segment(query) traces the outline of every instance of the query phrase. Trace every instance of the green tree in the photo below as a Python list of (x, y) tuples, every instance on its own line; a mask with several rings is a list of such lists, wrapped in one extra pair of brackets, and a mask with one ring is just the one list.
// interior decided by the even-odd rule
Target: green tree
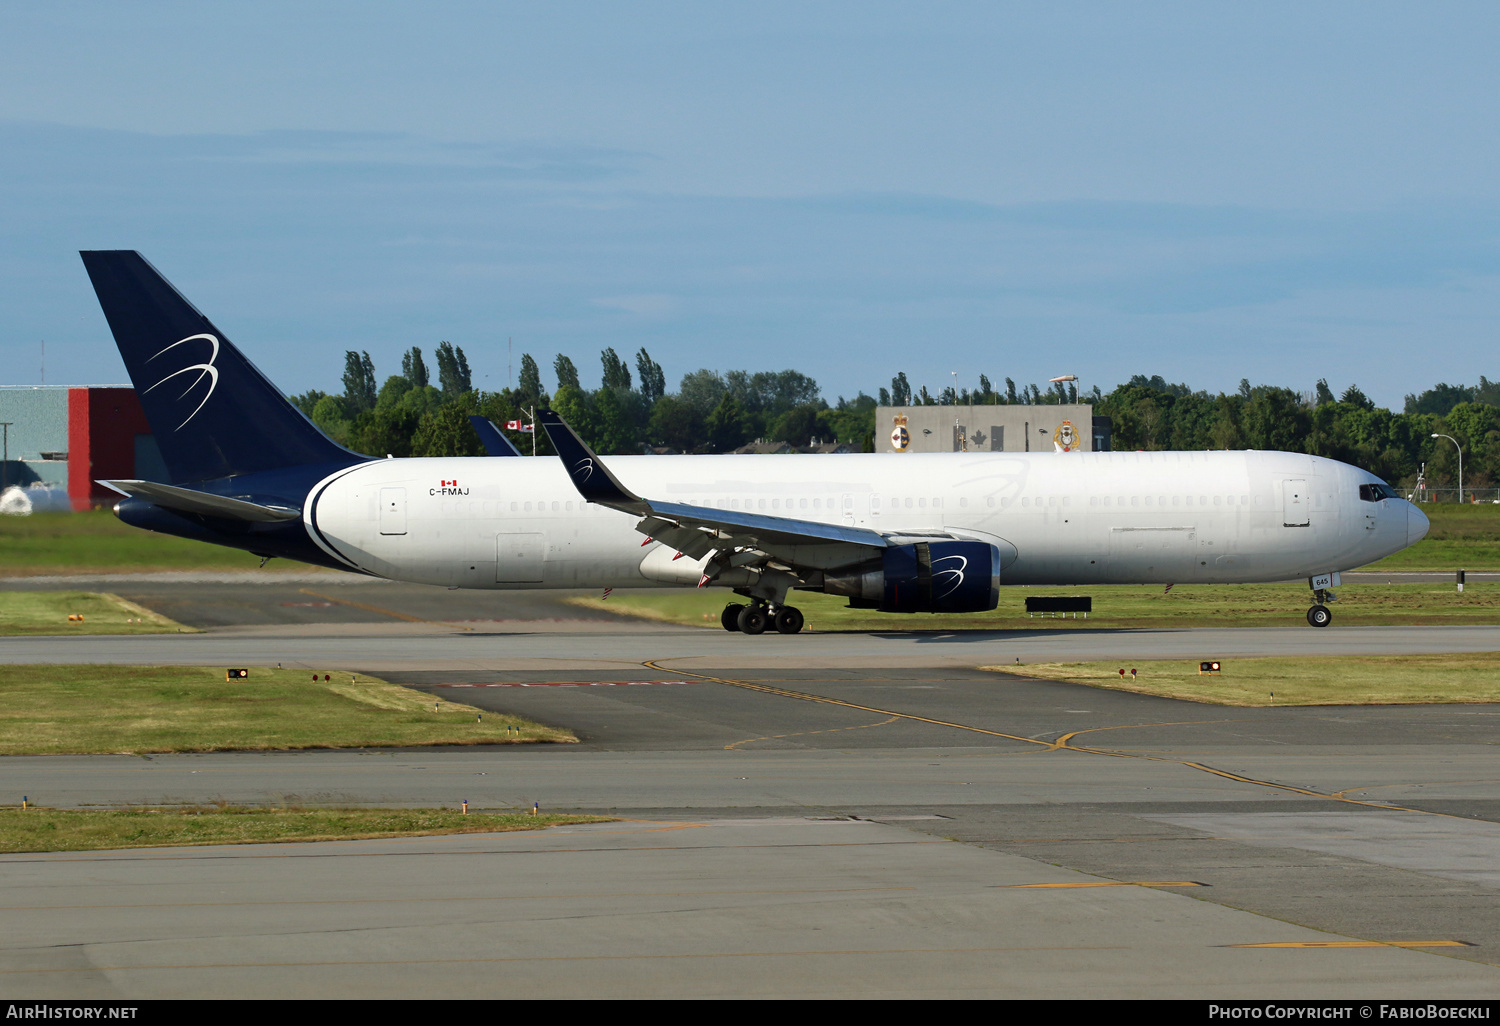
[(668, 446), (683, 452), (694, 452), (704, 447), (706, 443), (704, 417), (694, 405), (677, 396), (665, 395), (652, 406), (646, 437), (654, 444)]
[(380, 388), (375, 405), (375, 409), (380, 410), (394, 409), (412, 388), (412, 384), (405, 376), (393, 375), (388, 377)]
[(592, 447), (598, 450), (598, 428), (592, 395), (579, 388), (568, 386), (561, 386), (552, 400), (551, 407), (566, 422)]
[(631, 378), (629, 370), (624, 361), (616, 353), (612, 347), (601, 351), (601, 361), (603, 368), (603, 378), (602, 387), (606, 389), (631, 389)]
[(706, 418), (718, 404), (727, 391), (727, 385), (724, 379), (719, 373), (706, 369), (701, 369), (685, 375), (681, 381), (678, 393), (680, 399), (694, 408), (701, 417)]
[(468, 418), (472, 412), (472, 403), (452, 402), (422, 416), (415, 429), (411, 444), (411, 455), (430, 457), (485, 456), (484, 447)]
[(1252, 390), (1252, 399), (1245, 407), (1241, 428), (1249, 447), (1254, 449), (1285, 451), (1305, 451), (1302, 444), (1310, 429), (1309, 415), (1297, 394), (1290, 389), (1261, 386)]
[(577, 368), (571, 359), (565, 355), (559, 354), (554, 361), (554, 369), (559, 391), (565, 386), (577, 389), (581, 388)]
[(770, 440), (787, 442), (798, 447), (807, 446), (818, 427), (818, 408), (811, 404), (805, 404), (794, 407), (777, 417), (768, 428)]
[(537, 363), (529, 354), (522, 354), (518, 386), (513, 393), (512, 401), (519, 409), (533, 405), (545, 407), (548, 401), (547, 394), (543, 388)]
[(897, 407), (903, 407), (912, 405), (912, 390), (906, 375), (904, 371), (898, 373), (891, 381), (891, 401), (889, 405)]
[(637, 354), (636, 361), (640, 385), (639, 392), (648, 405), (655, 403), (665, 395), (665, 377), (662, 368), (651, 357), (643, 347)]
[(346, 400), (341, 396), (324, 395), (318, 402), (310, 416), (315, 425), (329, 437), (340, 444), (347, 444), (352, 413), (348, 410)]
[(343, 379), (345, 405), (351, 414), (357, 414), (374, 408), (377, 397), (377, 388), (373, 363), (367, 351), (362, 354), (354, 351), (346, 351), (346, 364)]
[(324, 391), (312, 389), (303, 394), (290, 396), (289, 400), (305, 415), (311, 419), (314, 411), (319, 401), (328, 395)]
[(471, 372), (463, 350), (444, 340), (437, 345), (436, 352), (440, 387), (444, 395), (451, 398), (471, 390)]
[(1213, 419), (1209, 429), (1209, 435), (1212, 448), (1224, 450), (1236, 450), (1245, 448), (1239, 425), (1239, 404), (1236, 399), (1221, 395), (1215, 402)]
[(615, 388), (602, 388), (594, 395), (595, 429), (595, 449), (604, 454), (640, 453), (641, 449), (640, 424), (637, 407), (638, 397), (627, 389)]
[(1373, 402), (1359, 389), (1357, 385), (1351, 384), (1340, 397), (1340, 403), (1372, 411), (1375, 407)]
[(347, 445), (356, 451), (377, 457), (387, 456), (404, 457), (410, 456), (412, 439), (420, 420), (418, 416), (407, 410), (398, 408), (390, 410), (369, 410), (358, 414), (351, 422)]
[(815, 433), (821, 438), (850, 443), (861, 443), (867, 435), (873, 437), (877, 400), (861, 392), (852, 401), (840, 397), (835, 408), (818, 411), (818, 427)]
[(717, 452), (727, 452), (743, 445), (749, 440), (748, 417), (738, 399), (731, 394), (726, 393), (709, 416), (705, 425), (711, 450)]
[(402, 376), (410, 382), (414, 387), (426, 387), (429, 383), (429, 373), (422, 356), (421, 349), (417, 347), (411, 347), (403, 357), (402, 368)]

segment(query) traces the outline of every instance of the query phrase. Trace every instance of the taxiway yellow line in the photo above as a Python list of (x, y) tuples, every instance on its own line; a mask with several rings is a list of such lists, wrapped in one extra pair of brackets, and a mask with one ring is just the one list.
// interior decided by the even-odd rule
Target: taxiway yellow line
[(473, 631), (472, 627), (426, 619), (368, 604), (316, 592), (303, 587), (299, 593), (340, 605), (347, 606), (409, 622), (426, 624), (466, 631)]
[(1467, 942), (1448, 940), (1433, 940), (1431, 941), (1393, 941), (1389, 942), (1371, 941), (1292, 942), (1282, 942), (1223, 945), (1223, 947), (1244, 948), (1364, 948), (1385, 947), (1408, 948), (1453, 947), (1469, 947), (1474, 945)]
[[(642, 664), (662, 673), (677, 673), (760, 693), (840, 707), (1003, 738), (1037, 746), (1047, 751), (1063, 751), (1116, 758), (1144, 760), (1179, 765), (1233, 781), (1348, 804), (1387, 811), (1409, 812), (1451, 818), (1462, 818), (1443, 813), (1349, 798), (1339, 793), (1326, 793), (1307, 788), (1249, 777), (1188, 760), (1068, 744), (1070, 738), (1089, 731), (1076, 731), (1051, 742), (965, 724), (869, 706), (814, 694), (747, 681), (716, 677), (688, 670), (670, 670), (652, 659)], [(1150, 725), (1125, 724), (1115, 728), (1093, 728), (1098, 730)]]
[(1042, 883), (1007, 885), (1014, 889), (1029, 888), (1046, 889), (1061, 889), (1115, 887), (1144, 887), (1151, 888), (1184, 887), (1202, 887), (1208, 885), (1191, 881), (1101, 881), (1093, 882)]

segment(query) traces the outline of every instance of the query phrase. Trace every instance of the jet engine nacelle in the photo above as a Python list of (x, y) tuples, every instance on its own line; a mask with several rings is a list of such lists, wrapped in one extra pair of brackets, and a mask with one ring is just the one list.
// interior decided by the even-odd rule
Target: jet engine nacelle
[(991, 610), (997, 607), (1002, 557), (997, 547), (988, 543), (967, 541), (939, 541), (886, 548), (880, 561), (824, 574), (824, 592), (849, 596), (851, 605), (888, 612), (974, 612)]

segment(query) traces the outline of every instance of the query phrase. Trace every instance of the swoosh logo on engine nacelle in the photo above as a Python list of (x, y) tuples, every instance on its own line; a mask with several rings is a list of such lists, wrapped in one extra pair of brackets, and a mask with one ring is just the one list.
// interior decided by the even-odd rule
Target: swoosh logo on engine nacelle
[[(967, 557), (956, 554), (934, 560), (932, 565), (933, 579), (935, 584), (939, 578), (945, 578), (952, 584), (949, 588), (940, 595), (934, 595), (934, 598), (944, 598), (953, 593), (963, 585), (968, 561)], [(946, 568), (939, 570), (937, 565), (954, 560), (958, 561), (958, 566)]]

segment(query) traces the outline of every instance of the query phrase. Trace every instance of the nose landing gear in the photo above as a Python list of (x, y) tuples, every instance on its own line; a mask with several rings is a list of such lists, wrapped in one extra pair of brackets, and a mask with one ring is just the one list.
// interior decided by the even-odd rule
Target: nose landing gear
[(800, 632), (804, 625), (804, 617), (800, 610), (790, 606), (773, 607), (765, 603), (756, 601), (748, 605), (729, 603), (721, 613), (721, 625), (727, 630), (753, 635), (765, 633), (769, 627), (782, 634), (794, 634)]
[(1332, 621), (1332, 614), (1325, 603), (1331, 603), (1338, 600), (1331, 590), (1318, 588), (1313, 590), (1314, 604), (1306, 614), (1308, 623), (1315, 628), (1327, 627)]

